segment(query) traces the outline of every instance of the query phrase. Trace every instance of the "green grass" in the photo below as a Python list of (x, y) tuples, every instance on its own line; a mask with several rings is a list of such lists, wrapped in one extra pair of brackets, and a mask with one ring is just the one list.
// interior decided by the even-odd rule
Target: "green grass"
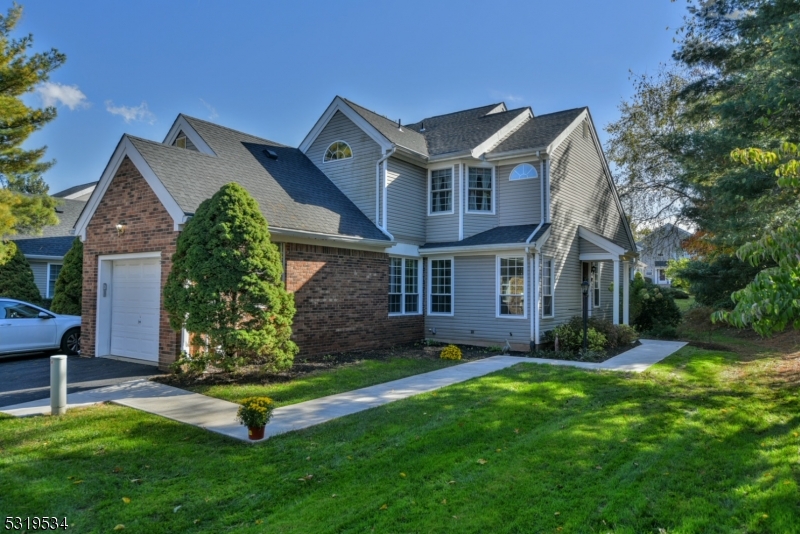
[(126, 532), (498, 532), (576, 532), (655, 533), (800, 532), (800, 463), (800, 399), (797, 388), (775, 382), (776, 357), (741, 363), (734, 354), (688, 347), (642, 375), (587, 372), (575, 369), (524, 364), (475, 380), (251, 445), (130, 409), (108, 405), (70, 412), (67, 416), (0, 420), (0, 509), (7, 515), (67, 516), (74, 532), (106, 532), (123, 523)]
[(364, 360), (329, 370), (310, 373), (288, 382), (267, 384), (219, 385), (203, 385), (186, 388), (199, 393), (238, 403), (244, 398), (254, 396), (268, 396), (275, 401), (276, 406), (283, 406), (361, 388), (439, 369), (460, 363), (448, 360), (432, 359), (391, 358), (383, 361)]
[(690, 295), (688, 299), (675, 299), (674, 301), (681, 312), (683, 313), (690, 309), (695, 302), (695, 296)]

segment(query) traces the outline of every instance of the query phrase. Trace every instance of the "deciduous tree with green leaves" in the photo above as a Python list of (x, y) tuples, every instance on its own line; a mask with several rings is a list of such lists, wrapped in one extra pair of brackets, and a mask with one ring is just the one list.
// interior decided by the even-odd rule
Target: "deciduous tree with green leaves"
[(31, 266), (21, 251), (13, 241), (5, 243), (4, 253), (0, 258), (0, 297), (7, 297), (37, 304), (41, 303), (41, 294), (35, 283)]
[(51, 309), (54, 313), (73, 315), (81, 315), (82, 306), (83, 256), (83, 242), (76, 237), (71, 248), (64, 257), (63, 265), (55, 284), (55, 295), (52, 301)]
[(171, 326), (177, 331), (184, 328), (196, 338), (202, 338), (207, 342), (208, 352), (200, 355), (226, 370), (245, 364), (258, 364), (272, 370), (284, 369), (291, 366), (299, 347), (290, 339), (295, 308), (293, 295), (286, 291), (282, 280), (283, 268), (278, 247), (271, 242), (267, 222), (253, 197), (240, 185), (232, 183), (224, 186), (212, 197), (201, 204), (178, 238), (176, 251), (164, 291), (164, 305), (169, 315)]

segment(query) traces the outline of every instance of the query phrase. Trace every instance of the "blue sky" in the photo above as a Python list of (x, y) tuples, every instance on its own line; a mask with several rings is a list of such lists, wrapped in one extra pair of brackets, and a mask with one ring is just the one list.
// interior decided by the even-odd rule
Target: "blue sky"
[(27, 97), (30, 103), (55, 102), (60, 116), (28, 140), (27, 147), (48, 145), (48, 156), (58, 162), (45, 176), (52, 193), (69, 186), (98, 179), (123, 132), (161, 141), (178, 113), (184, 113), (296, 147), (336, 94), (407, 124), (428, 116), (504, 101), (509, 107), (532, 106), (536, 115), (588, 104), (599, 129), (618, 117), (617, 104), (632, 93), (628, 72), (655, 72), (660, 62), (668, 61), (674, 47), (673, 38), (685, 12), (685, 4), (666, 0), (459, 1), (407, 0), (400, 2), (359, 1), (223, 2), (177, 0), (124, 2), (23, 0), (25, 10), (19, 33), (33, 33), (37, 50), (55, 47), (68, 55), (67, 63), (52, 74), (50, 85)]

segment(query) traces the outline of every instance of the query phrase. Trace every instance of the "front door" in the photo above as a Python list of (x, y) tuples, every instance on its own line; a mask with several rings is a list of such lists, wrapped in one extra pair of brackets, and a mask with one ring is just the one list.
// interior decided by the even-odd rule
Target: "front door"
[[(589, 317), (591, 314), (591, 301), (592, 293), (591, 289), (592, 285), (591, 273), (590, 269), (591, 263), (589, 262), (582, 262), (582, 282), (588, 282), (590, 290), (588, 295), (584, 298), (582, 295), (582, 313), (586, 312)], [(588, 305), (588, 311), (586, 308)]]

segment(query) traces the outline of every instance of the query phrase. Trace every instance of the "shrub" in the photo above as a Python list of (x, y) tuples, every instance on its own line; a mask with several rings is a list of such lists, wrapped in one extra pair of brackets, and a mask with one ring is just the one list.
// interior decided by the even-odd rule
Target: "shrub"
[[(623, 347), (634, 343), (638, 338), (637, 332), (631, 327), (627, 325), (614, 325), (611, 321), (598, 317), (589, 317), (587, 321), (588, 327), (593, 329), (602, 334), (606, 338), (605, 349), (614, 349), (618, 347)], [(582, 336), (583, 321), (581, 317), (574, 316), (568, 324)]]
[(59, 314), (80, 315), (82, 311), (83, 251), (83, 245), (80, 239), (76, 238), (64, 258), (63, 266), (60, 272), (55, 285), (55, 296), (52, 302), (52, 311)]
[(688, 282), (690, 291), (695, 296), (697, 303), (717, 309), (724, 308), (733, 308), (734, 304), (731, 298), (732, 293), (745, 287), (755, 278), (756, 274), (771, 265), (767, 263), (754, 266), (732, 255), (719, 254), (712, 259), (704, 261), (698, 260), (691, 260), (681, 267), (676, 274)]
[(238, 410), (236, 418), (242, 424), (248, 427), (261, 427), (265, 426), (271, 417), (274, 409), (274, 403), (269, 397), (250, 397), (242, 400), (241, 405)]
[[(550, 341), (554, 342), (557, 336), (559, 344), (558, 349), (564, 351), (572, 351), (576, 352), (582, 350), (583, 344), (583, 335), (582, 324), (579, 328), (573, 327), (572, 322), (563, 324), (548, 332), (550, 337)], [(592, 351), (603, 351), (607, 342), (606, 336), (591, 327), (587, 331), (588, 350)]]
[(29, 263), (21, 251), (13, 241), (9, 241), (4, 244), (6, 250), (4, 258), (0, 264), (0, 297), (7, 297), (37, 304), (41, 303), (41, 294), (35, 283), (33, 272)]
[(448, 360), (462, 360), (462, 352), (458, 346), (452, 345), (447, 345), (440, 353), (440, 358)]
[(678, 337), (678, 333), (675, 326), (669, 325), (656, 325), (645, 333), (649, 337), (653, 337), (661, 339), (674, 339)]
[(631, 315), (632, 323), (639, 332), (649, 331), (658, 325), (668, 326), (677, 326), (681, 321), (681, 313), (671, 296), (656, 285), (648, 283), (637, 275), (631, 285)]
[(602, 351), (595, 351), (589, 350), (585, 352), (576, 352), (561, 350), (557, 351), (553, 350), (541, 350), (531, 354), (532, 356), (537, 358), (561, 360), (580, 361), (598, 363), (607, 360), (607, 355)]
[(689, 299), (689, 294), (679, 289), (673, 289), (671, 293), (671, 296), (675, 299), (682, 300)]

